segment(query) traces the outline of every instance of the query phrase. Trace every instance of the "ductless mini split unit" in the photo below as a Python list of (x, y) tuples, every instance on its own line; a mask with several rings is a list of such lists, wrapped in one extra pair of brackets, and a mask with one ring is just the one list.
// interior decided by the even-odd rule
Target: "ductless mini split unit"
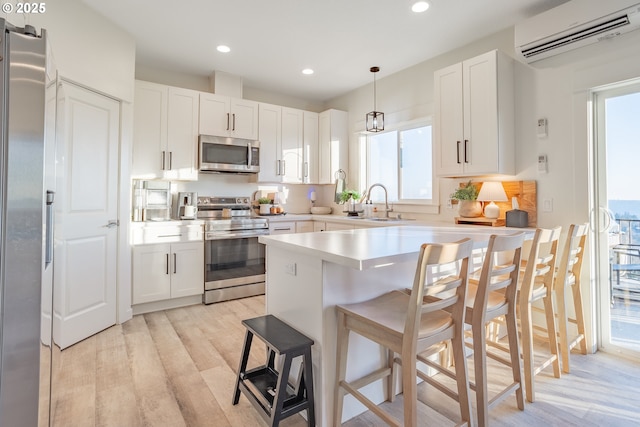
[(640, 3), (636, 0), (573, 0), (528, 19), (515, 26), (515, 50), (526, 62), (530, 63), (623, 34), (640, 28)]

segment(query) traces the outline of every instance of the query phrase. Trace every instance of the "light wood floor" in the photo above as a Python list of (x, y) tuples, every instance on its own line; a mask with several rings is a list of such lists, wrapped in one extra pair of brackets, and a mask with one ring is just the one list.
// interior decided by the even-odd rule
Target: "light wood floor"
[[(257, 427), (266, 425), (243, 395), (237, 407), (231, 404), (234, 381), (244, 335), (240, 320), (264, 314), (264, 297), (254, 297), (206, 306), (200, 305), (136, 316), (125, 324), (112, 327), (61, 352), (57, 370), (54, 374), (53, 426), (155, 426), (209, 426)], [(572, 355), (572, 373), (559, 379), (546, 372), (537, 376), (537, 402), (526, 405), (525, 411), (518, 411), (514, 399), (508, 399), (490, 410), (491, 426), (640, 426), (640, 364), (602, 353), (593, 355)], [(454, 402), (422, 384), (419, 389), (421, 401), (428, 401), (430, 406), (419, 405), (419, 414), (423, 425), (452, 425), (442, 415), (458, 420), (458, 410)], [(381, 426), (381, 421), (370, 412), (344, 423), (346, 427)], [(306, 422), (296, 414), (281, 424), (286, 427), (306, 426)], [(401, 415), (402, 397), (392, 404), (382, 404), (391, 411)], [(500, 381), (501, 371), (490, 373), (490, 383)], [(257, 352), (252, 359), (254, 366), (262, 363), (264, 357)]]

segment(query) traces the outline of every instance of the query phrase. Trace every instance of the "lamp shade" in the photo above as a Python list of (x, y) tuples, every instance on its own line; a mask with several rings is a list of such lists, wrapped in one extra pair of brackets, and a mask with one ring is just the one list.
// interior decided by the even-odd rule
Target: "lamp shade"
[(484, 211), (484, 217), (491, 219), (495, 219), (499, 217), (500, 211), (499, 207), (493, 201), (508, 201), (507, 197), (501, 182), (484, 182), (478, 195), (477, 200), (490, 203), (485, 206)]
[(494, 201), (508, 201), (506, 193), (503, 187), (501, 182), (484, 182), (479, 192), (477, 199), (479, 201), (485, 201), (489, 202)]

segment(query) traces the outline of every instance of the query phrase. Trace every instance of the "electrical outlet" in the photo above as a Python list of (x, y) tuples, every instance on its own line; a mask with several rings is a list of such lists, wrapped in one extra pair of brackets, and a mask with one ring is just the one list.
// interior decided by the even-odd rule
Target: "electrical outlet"
[(550, 199), (543, 199), (542, 207), (542, 211), (545, 212), (553, 212), (553, 199), (549, 198)]
[(297, 272), (297, 267), (296, 263), (289, 263), (285, 265), (285, 273), (294, 276), (296, 276)]

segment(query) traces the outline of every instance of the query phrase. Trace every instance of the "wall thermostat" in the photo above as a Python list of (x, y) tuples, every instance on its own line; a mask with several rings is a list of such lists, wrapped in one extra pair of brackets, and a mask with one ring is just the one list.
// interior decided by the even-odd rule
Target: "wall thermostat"
[(547, 155), (543, 154), (539, 155), (538, 156), (538, 173), (547, 173), (548, 169), (547, 168), (548, 164), (547, 159)]
[(547, 119), (545, 118), (539, 118), (537, 124), (537, 137), (540, 138), (546, 138), (548, 135), (548, 130)]

